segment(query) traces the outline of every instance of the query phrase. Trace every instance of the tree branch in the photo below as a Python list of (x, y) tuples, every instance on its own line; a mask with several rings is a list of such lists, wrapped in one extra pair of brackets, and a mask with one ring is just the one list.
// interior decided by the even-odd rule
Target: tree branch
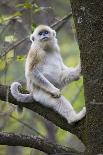
[(72, 17), (72, 13), (70, 12), (69, 14), (65, 16), (61, 19), (51, 25), (51, 28), (53, 28), (58, 32), (64, 25), (65, 24), (66, 24), (68, 20)]
[[(76, 135), (85, 143), (86, 143), (85, 132), (86, 132), (85, 129), (85, 118), (84, 118), (80, 121), (79, 121), (74, 124), (68, 124), (66, 119), (64, 118), (59, 114), (52, 109), (44, 106), (41, 104), (35, 101), (30, 103), (26, 103), (18, 102), (13, 97), (11, 94), (10, 89), (10, 87), (5, 85), (0, 85), (0, 100), (5, 101), (7, 101), (13, 104), (22, 106), (32, 110), (33, 111), (39, 114), (48, 120), (52, 122), (57, 126)], [(21, 91), (22, 93), (26, 93), (28, 92), (22, 89)]]
[(29, 129), (33, 131), (38, 135), (43, 138), (44, 138), (44, 135), (42, 134), (36, 129), (25, 122), (20, 119), (18, 119), (14, 116), (10, 114), (9, 116), (13, 119), (20, 123)]
[(0, 132), (0, 145), (18, 146), (22, 146), (27, 147), (34, 148), (49, 154), (60, 153), (69, 153), (73, 154), (72, 153), (76, 155), (79, 155), (79, 153), (73, 149), (63, 146), (53, 143), (50, 142), (46, 139), (40, 138), (36, 136), (31, 135), (17, 134), (12, 133)]
[(18, 46), (29, 38), (28, 36), (24, 38), (17, 42), (12, 45), (11, 45), (4, 50), (0, 56), (0, 58), (4, 56), (10, 51)]
[[(58, 32), (69, 19), (70, 17), (71, 19), (72, 13), (70, 13), (66, 16), (65, 16), (61, 19), (50, 26), (51, 27), (53, 28)], [(24, 37), (26, 38), (20, 39), (22, 40), (15, 42), (17, 43), (12, 44), (4, 50), (0, 56), (1, 59), (3, 56), (4, 56), (10, 51), (18, 46), (22, 43), (27, 40), (28, 38), (29, 39), (29, 36)], [(29, 40), (28, 40), (28, 41), (29, 41)]]

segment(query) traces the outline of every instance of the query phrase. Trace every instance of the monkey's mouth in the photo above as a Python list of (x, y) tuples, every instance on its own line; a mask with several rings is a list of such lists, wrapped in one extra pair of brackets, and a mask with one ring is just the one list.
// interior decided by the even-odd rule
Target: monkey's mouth
[(47, 37), (43, 37), (42, 40), (45, 41), (49, 40), (49, 38)]

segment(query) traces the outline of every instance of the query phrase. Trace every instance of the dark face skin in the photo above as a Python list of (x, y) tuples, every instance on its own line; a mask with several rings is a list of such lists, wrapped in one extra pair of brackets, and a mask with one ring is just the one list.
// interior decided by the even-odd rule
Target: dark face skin
[(49, 34), (50, 36), (50, 32), (47, 30), (43, 30), (38, 33), (40, 40), (42, 40), (46, 41), (50, 38)]
[[(37, 35), (37, 39), (40, 41), (46, 41), (50, 40), (50, 35), (51, 35), (49, 31), (47, 30), (42, 30), (40, 31), (39, 31)], [(35, 39), (33, 35), (32, 37), (32, 41), (36, 40)]]
[(49, 41), (55, 39), (56, 37), (56, 32), (48, 27), (44, 26), (43, 28), (37, 27), (37, 28), (31, 36), (31, 38), (30, 38), (32, 42), (36, 41), (43, 42)]

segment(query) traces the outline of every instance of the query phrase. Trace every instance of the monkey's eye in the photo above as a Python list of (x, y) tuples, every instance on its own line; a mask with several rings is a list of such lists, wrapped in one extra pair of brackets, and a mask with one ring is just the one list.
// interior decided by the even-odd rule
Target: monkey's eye
[(39, 32), (39, 35), (42, 35), (42, 32)]
[(48, 34), (50, 32), (46, 31), (45, 30), (45, 34)]

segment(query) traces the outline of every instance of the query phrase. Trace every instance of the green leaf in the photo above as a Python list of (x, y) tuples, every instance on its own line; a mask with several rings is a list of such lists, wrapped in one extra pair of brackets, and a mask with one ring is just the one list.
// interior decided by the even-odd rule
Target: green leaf
[(23, 4), (18, 4), (17, 3), (16, 8), (22, 8), (24, 6), (24, 2)]
[(14, 14), (15, 18), (17, 16), (22, 16), (22, 13), (18, 11)]
[(17, 61), (22, 62), (24, 61), (25, 57), (26, 56), (17, 56)]
[(18, 8), (22, 8), (31, 9), (32, 8), (32, 4), (31, 4), (27, 2), (22, 4), (17, 4), (16, 7)]
[(32, 32), (34, 32), (35, 27), (36, 29), (36, 24), (34, 23), (32, 23), (31, 28)]
[(31, 9), (32, 8), (32, 4), (28, 3), (24, 3), (24, 8)]
[(35, 3), (32, 5), (36, 8), (40, 7)]

